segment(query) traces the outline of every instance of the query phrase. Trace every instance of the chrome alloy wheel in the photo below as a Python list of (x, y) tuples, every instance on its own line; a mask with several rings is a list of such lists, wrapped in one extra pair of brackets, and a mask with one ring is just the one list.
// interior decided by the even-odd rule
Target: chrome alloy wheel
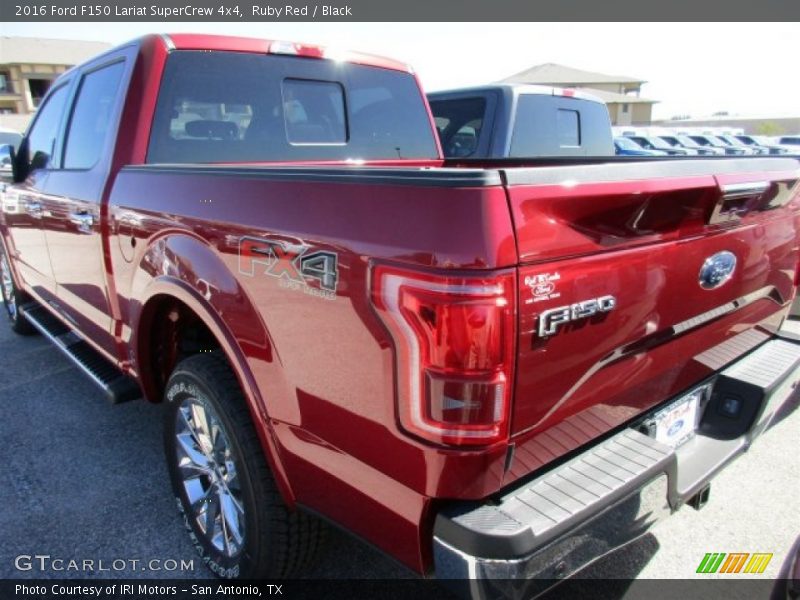
[(2, 286), (2, 296), (8, 313), (12, 320), (16, 318), (17, 310), (14, 289), (14, 285), (9, 264), (7, 258), (4, 253), (0, 253), (0, 286)]
[(184, 399), (176, 412), (176, 448), (178, 469), (189, 506), (190, 518), (194, 518), (198, 528), (214, 547), (228, 557), (233, 557), (240, 552), (244, 545), (245, 517), (241, 491), (233, 448), (212, 406), (206, 401), (191, 396)]

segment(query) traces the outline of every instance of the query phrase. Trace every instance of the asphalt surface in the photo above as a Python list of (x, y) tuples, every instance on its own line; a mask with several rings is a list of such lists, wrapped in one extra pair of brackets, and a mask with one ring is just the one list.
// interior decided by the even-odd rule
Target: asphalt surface
[[(0, 577), (86, 577), (81, 571), (17, 570), (14, 562), (19, 555), (48, 555), (54, 558), (103, 561), (107, 567), (117, 558), (126, 561), (124, 568), (91, 575), (103, 577), (174, 577), (203, 578), (212, 577), (196, 557), (175, 508), (162, 455), (161, 407), (138, 401), (112, 407), (90, 381), (42, 337), (18, 337), (0, 321), (0, 520)], [(631, 579), (680, 579), (700, 577), (694, 573), (705, 552), (771, 552), (775, 555), (763, 577), (774, 577), (800, 530), (800, 410), (790, 412), (800, 404), (796, 395), (780, 419), (747, 454), (736, 461), (713, 482), (710, 503), (700, 512), (685, 508), (658, 526), (654, 532), (584, 570), (583, 577)], [(409, 578), (415, 575), (377, 551), (339, 531), (332, 531), (325, 554), (307, 578)], [(168, 562), (157, 572), (142, 565), (152, 560), (194, 561), (193, 569), (168, 571)], [(626, 585), (617, 595), (625, 596)]]

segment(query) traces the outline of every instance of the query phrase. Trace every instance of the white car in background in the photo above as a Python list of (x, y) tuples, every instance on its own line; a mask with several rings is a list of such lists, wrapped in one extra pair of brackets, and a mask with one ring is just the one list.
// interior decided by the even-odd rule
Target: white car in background
[(735, 137), (744, 144), (749, 147), (758, 146), (765, 148), (767, 148), (770, 154), (786, 154), (790, 152), (790, 149), (777, 143), (774, 139), (766, 136), (741, 134), (738, 134), (733, 137)]
[(800, 135), (791, 135), (789, 136), (781, 136), (776, 138), (777, 143), (783, 148), (787, 149), (791, 154), (800, 155)]
[(698, 144), (704, 147), (721, 149), (723, 154), (730, 155), (753, 155), (754, 151), (746, 147), (738, 148), (726, 143), (722, 140), (713, 135), (705, 134), (693, 134), (688, 136)]
[(683, 134), (671, 134), (667, 135), (663, 134), (658, 136), (663, 140), (672, 145), (681, 148), (686, 148), (694, 150), (701, 155), (724, 155), (725, 153), (724, 149), (720, 148), (700, 145), (687, 135)]

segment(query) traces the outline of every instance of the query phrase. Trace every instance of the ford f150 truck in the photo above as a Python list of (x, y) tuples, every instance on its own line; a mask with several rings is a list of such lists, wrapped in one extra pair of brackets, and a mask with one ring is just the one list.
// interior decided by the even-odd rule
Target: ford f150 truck
[(143, 37), (72, 69), (56, 80), (21, 143), (2, 200), (2, 293), (11, 326), (20, 333), (41, 332), (117, 402), (138, 398), (163, 403), (166, 458), (178, 508), (195, 546), (211, 570), (223, 577), (276, 577), (302, 573), (319, 544), (323, 521), (331, 521), (379, 547), (417, 572), (496, 595), (562, 578), (645, 532), (663, 514), (707, 502), (711, 478), (754, 442), (797, 383), (800, 345), (780, 332), (797, 284), (800, 164), (787, 158), (640, 159), (620, 157), (491, 160), (452, 163), (444, 161), (427, 101), (409, 67), (390, 60), (291, 43), (185, 34)]

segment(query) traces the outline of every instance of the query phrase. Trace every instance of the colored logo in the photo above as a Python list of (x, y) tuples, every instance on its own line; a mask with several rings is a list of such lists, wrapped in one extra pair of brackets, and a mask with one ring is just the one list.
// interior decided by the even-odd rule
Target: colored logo
[(699, 283), (702, 288), (707, 289), (713, 289), (721, 286), (731, 278), (736, 267), (737, 259), (735, 255), (728, 251), (723, 251), (713, 255), (705, 260), (699, 274)]
[(773, 553), (706, 553), (704, 557), (697, 568), (696, 572), (704, 574), (724, 573), (731, 574), (760, 574), (764, 572), (773, 557)]

